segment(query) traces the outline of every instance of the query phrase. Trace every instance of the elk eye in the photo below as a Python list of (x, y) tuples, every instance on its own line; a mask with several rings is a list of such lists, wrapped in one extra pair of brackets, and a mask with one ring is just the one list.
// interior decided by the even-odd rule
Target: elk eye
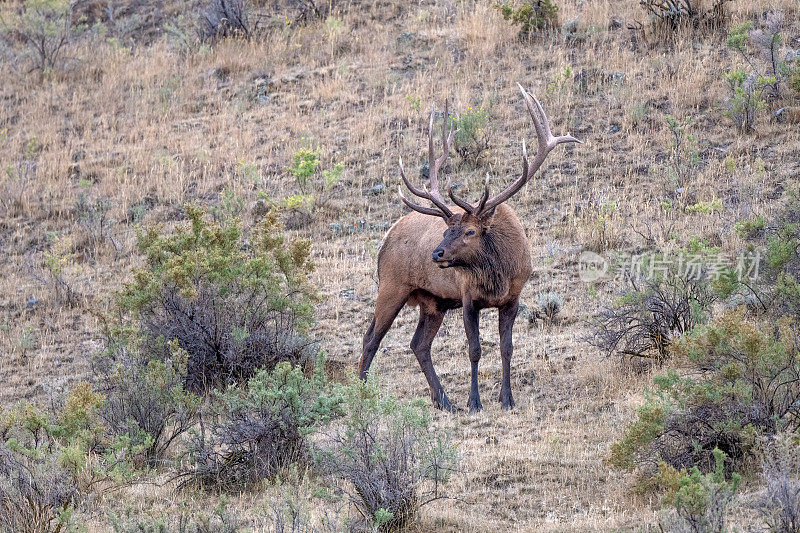
[(465, 236), (471, 236), (475, 234), (475, 231), (471, 229), (465, 233)]

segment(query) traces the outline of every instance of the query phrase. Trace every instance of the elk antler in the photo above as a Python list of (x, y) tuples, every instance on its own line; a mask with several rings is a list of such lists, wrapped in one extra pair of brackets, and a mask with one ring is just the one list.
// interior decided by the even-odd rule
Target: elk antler
[(451, 124), (448, 132), (447, 125), (449, 117), (447, 100), (446, 99), (444, 119), (442, 126), (442, 154), (439, 158), (435, 158), (433, 132), (435, 113), (436, 108), (432, 107), (428, 131), (429, 172), (430, 190), (423, 186), (423, 189), (417, 188), (407, 179), (402, 162), (402, 158), (399, 159), (400, 176), (407, 187), (415, 196), (431, 201), (438, 209), (421, 206), (410, 201), (403, 195), (402, 188), (398, 188), (401, 199), (409, 208), (425, 214), (442, 217), (446, 220), (453, 216), (453, 214), (440, 194), (438, 186), (438, 172), (446, 160), (455, 133)]
[(455, 195), (451, 186), (448, 192), (451, 199), (465, 211), (477, 216), (494, 208), (507, 200), (522, 188), (533, 174), (540, 168), (550, 151), (559, 144), (571, 142), (583, 142), (569, 135), (554, 137), (551, 132), (549, 120), (540, 103), (535, 97), (518, 84), (526, 104), (529, 113), (533, 121), (538, 140), (538, 149), (534, 160), (529, 163), (524, 139), (522, 146), (523, 155), (522, 159), (523, 167), (522, 175), (499, 194), (489, 199), (488, 176), (484, 192), (477, 206), (473, 206)]

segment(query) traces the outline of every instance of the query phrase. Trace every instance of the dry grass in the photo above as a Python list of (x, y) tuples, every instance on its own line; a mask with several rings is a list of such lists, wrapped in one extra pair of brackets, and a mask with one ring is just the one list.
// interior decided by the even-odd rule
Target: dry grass
[[(511, 202), (526, 225), (537, 268), (522, 298), (531, 307), (539, 291), (556, 291), (565, 296), (562, 324), (540, 328), (517, 321), (512, 383), (519, 408), (507, 414), (489, 400), (482, 415), (436, 415), (437, 423), (453, 429), (465, 469), (453, 482), (452, 499), (436, 502), (427, 510), (419, 529), (454, 531), (568, 531), (634, 529), (655, 523), (657, 502), (638, 500), (629, 493), (627, 477), (605, 465), (608, 447), (630, 419), (648, 375), (631, 374), (580, 341), (586, 319), (613, 287), (602, 285), (591, 291), (577, 280), (576, 253), (586, 245), (629, 247), (645, 244), (636, 232), (668, 223), (660, 203), (674, 187), (663, 168), (671, 154), (665, 114), (693, 119), (690, 131), (700, 138), (702, 163), (692, 169), (687, 190), (699, 200), (722, 199), (726, 208), (712, 215), (677, 215), (672, 228), (682, 243), (695, 234), (732, 249), (739, 243), (729, 230), (739, 217), (771, 211), (785, 183), (800, 173), (800, 128), (762, 118), (753, 136), (741, 137), (722, 114), (723, 72), (738, 63), (719, 36), (683, 37), (670, 46), (643, 40), (625, 28), (608, 30), (611, 17), (627, 22), (643, 17), (635, 2), (560, 0), (562, 22), (577, 18), (577, 39), (554, 35), (521, 42), (489, 1), (392, 3), (374, 0), (355, 3), (333, 23), (322, 21), (274, 30), (255, 42), (225, 41), (183, 55), (164, 38), (130, 48), (89, 36), (70, 49), (66, 68), (50, 74), (27, 73), (24, 63), (8, 50), (0, 67), (0, 167), (34, 167), (23, 180), (15, 171), (0, 175), (0, 365), (0, 402), (41, 397), (83, 378), (87, 372), (87, 356), (97, 349), (96, 312), (139, 260), (133, 247), (140, 213), (145, 223), (173, 224), (184, 202), (218, 203), (224, 188), (244, 198), (246, 222), (260, 191), (277, 200), (299, 192), (285, 166), (299, 147), (319, 148), (325, 168), (343, 162), (346, 170), (335, 194), (311, 225), (295, 232), (313, 239), (319, 294), (315, 335), (331, 358), (355, 366), (376, 294), (376, 253), (384, 231), (376, 228), (344, 235), (328, 227), (335, 222), (349, 228), (362, 219), (375, 227), (395, 220), (405, 212), (395, 194), (398, 154), (412, 167), (422, 162), (427, 109), (449, 96), (453, 109), (490, 105), (494, 134), (487, 169), (451, 168), (474, 195), (485, 171), (491, 172), (495, 188), (513, 177), (519, 163), (521, 138), (534, 136), (514, 84), (519, 81), (540, 96), (558, 134), (569, 130), (586, 143), (554, 153), (548, 166)], [(374, 365), (386, 387), (404, 397), (427, 396), (425, 381), (408, 347), (416, 320), (415, 310), (405, 309), (384, 341)], [(459, 314), (449, 315), (434, 346), (435, 362), (450, 397), (463, 406), (468, 395), (469, 368)], [(56, 236), (70, 236), (74, 251), (64, 276), (79, 295), (75, 308), (58, 304), (43, 261)], [(167, 490), (136, 487), (100, 501), (99, 508), (171, 509), (178, 496)], [(486, 399), (498, 393), (500, 371), (496, 313), (488, 312), (483, 324), (485, 353), (480, 383)], [(95, 245), (74, 209), (80, 196), (111, 201), (112, 228)], [(766, 9), (780, 7), (794, 18), (793, 36), (800, 31), (794, 1), (735, 0), (729, 4), (733, 22), (756, 17)], [(108, 529), (104, 513), (97, 510), (85, 513), (91, 532)], [(233, 506), (251, 515), (259, 496), (235, 497)], [(597, 228), (605, 204), (615, 204), (607, 230)], [(557, 89), (549, 85), (569, 66), (574, 74)], [(269, 98), (259, 100), (259, 80), (269, 79)], [(367, 192), (375, 183), (387, 186), (375, 196)], [(190, 505), (208, 508), (202, 495)], [(669, 236), (655, 234), (658, 245)]]

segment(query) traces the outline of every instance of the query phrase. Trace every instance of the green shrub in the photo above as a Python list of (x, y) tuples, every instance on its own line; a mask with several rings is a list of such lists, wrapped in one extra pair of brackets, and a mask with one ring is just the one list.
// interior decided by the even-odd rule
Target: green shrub
[(182, 505), (178, 512), (160, 513), (162, 516), (153, 516), (153, 513), (137, 513), (129, 507), (122, 513), (109, 513), (109, 517), (114, 533), (237, 533), (241, 531), (245, 531), (243, 521), (229, 507), (227, 498), (223, 496), (216, 507), (209, 512), (190, 512), (186, 505)]
[(726, 533), (726, 512), (738, 488), (741, 478), (738, 473), (731, 474), (730, 480), (726, 480), (724, 464), (726, 457), (725, 453), (716, 448), (712, 451), (715, 462), (714, 471), (704, 474), (696, 467), (691, 468), (688, 473), (684, 473), (677, 479), (677, 491), (667, 496), (666, 501), (674, 507), (675, 515), (661, 522), (662, 530), (675, 532), (710, 533)]
[(313, 267), (309, 260), (310, 242), (303, 240), (286, 242), (274, 211), (269, 212), (246, 239), (236, 218), (224, 226), (206, 221), (202, 209), (188, 206), (186, 211), (190, 221), (190, 227), (179, 227), (170, 235), (153, 226), (139, 235), (138, 248), (145, 255), (146, 265), (135, 272), (133, 281), (124, 285), (116, 300), (121, 322), (108, 329), (109, 343), (128, 343), (125, 349), (141, 352), (137, 359), (149, 364), (149, 360), (168, 361), (172, 356), (171, 341), (188, 354), (184, 388), (192, 392), (200, 392), (227, 384), (244, 382), (259, 368), (272, 368), (279, 360), (301, 365), (313, 353), (303, 335), (311, 322), (314, 293), (307, 280), (307, 274)]
[(68, 472), (59, 464), (56, 456), (50, 455), (30, 456), (13, 451), (5, 444), (0, 443), (0, 514), (3, 518), (0, 531), (11, 533), (57, 533), (70, 523), (73, 503), (77, 496), (76, 491)]
[(686, 206), (686, 212), (690, 214), (708, 214), (721, 211), (723, 208), (721, 199), (715, 198), (709, 202), (702, 201)]
[(0, 515), (2, 519), (0, 531), (37, 533), (62, 531), (70, 525), (73, 505), (101, 483), (105, 486), (114, 481), (116, 472), (130, 469), (112, 446), (101, 418), (103, 397), (93, 391), (88, 383), (80, 383), (70, 391), (62, 405), (56, 401), (47, 409), (23, 402), (7, 410), (0, 410)]
[(0, 21), (3, 37), (21, 39), (24, 43), (32, 57), (35, 68), (44, 71), (53, 70), (57, 68), (61, 61), (66, 48), (75, 35), (75, 30), (72, 25), (72, 14), (73, 2), (66, 0), (25, 0), (20, 11), (13, 10), (9, 8), (0, 11)]
[(690, 184), (690, 179), (697, 174), (697, 168), (701, 161), (697, 135), (691, 132), (692, 120), (690, 116), (681, 120), (667, 113), (665, 118), (670, 134), (670, 158), (664, 166), (670, 183), (670, 187), (685, 189)]
[(488, 128), (489, 122), (489, 109), (481, 108), (475, 109), (469, 108), (464, 112), (452, 118), (452, 127), (457, 130), (454, 139), (454, 148), (463, 160), (477, 166), (481, 161), (489, 147), (490, 136)]
[(316, 453), (318, 463), (348, 497), (370, 527), (384, 532), (398, 530), (413, 520), (422, 506), (439, 497), (441, 488), (448, 480), (456, 465), (457, 456), (447, 434), (432, 427), (427, 402), (419, 399), (405, 404), (381, 392), (371, 377), (367, 382), (355, 381), (342, 389), (344, 418), (326, 431), (328, 439), (322, 442)]
[(523, 1), (520, 5), (516, 6), (513, 2), (509, 1), (501, 4), (495, 4), (495, 6), (501, 13), (504, 19), (511, 22), (520, 28), (519, 31), (520, 36), (526, 36), (538, 31), (558, 28), (558, 5), (552, 0), (534, 0), (530, 1)]
[(742, 235), (747, 241), (747, 249), (753, 254), (759, 254), (760, 258), (757, 280), (751, 284), (751, 291), (766, 311), (777, 317), (788, 314), (800, 317), (800, 285), (797, 280), (800, 273), (800, 257), (797, 244), (800, 237), (800, 196), (794, 186), (790, 185), (787, 189), (782, 209), (776, 213), (772, 219), (767, 220), (763, 217), (757, 217), (751, 226), (741, 226), (742, 230), (753, 228), (750, 232)]
[(791, 67), (790, 73), (787, 80), (788, 85), (796, 92), (800, 93), (800, 60), (796, 59)]
[(136, 463), (150, 463), (164, 458), (169, 447), (195, 424), (200, 400), (198, 396), (183, 389), (187, 379), (187, 355), (174, 340), (168, 345), (169, 355), (160, 359), (151, 359), (136, 347), (136, 341), (118, 336), (95, 360), (94, 367), (100, 390), (107, 397), (101, 409), (102, 417), (115, 438), (119, 451)]
[(752, 132), (759, 113), (765, 109), (766, 105), (764, 93), (765, 87), (775, 82), (775, 78), (767, 77), (761, 77), (752, 74), (748, 75), (742, 67), (730, 71), (724, 76), (729, 92), (727, 104), (726, 115), (733, 120), (739, 130), (744, 133)]
[[(317, 150), (301, 149), (294, 154), (292, 164), (284, 168), (295, 177), (295, 182), (301, 194), (288, 197), (285, 201), (289, 217), (286, 225), (291, 228), (303, 227), (309, 224), (312, 219), (310, 213), (322, 207), (326, 206), (334, 194), (334, 190), (341, 180), (344, 170), (344, 164), (340, 162), (318, 173), (321, 166), (320, 154)], [(304, 199), (298, 203), (297, 199)]]
[(725, 312), (707, 325), (697, 327), (674, 343), (673, 350), (681, 371), (671, 370), (654, 378), (653, 387), (646, 391), (646, 403), (639, 409), (637, 419), (626, 428), (623, 438), (611, 446), (611, 462), (616, 466), (628, 469), (639, 468), (646, 484), (656, 476), (655, 468), (661, 462), (675, 469), (696, 467), (707, 473), (715, 468), (714, 449), (719, 447), (729, 458), (731, 467), (735, 469), (749, 465), (759, 436), (775, 434), (780, 429), (796, 430), (800, 421), (800, 362), (794, 330), (786, 320), (782, 320), (775, 329), (745, 320), (743, 310)]
[(750, 75), (757, 79), (765, 80), (763, 84), (764, 95), (769, 98), (776, 98), (781, 96), (783, 85), (793, 86), (792, 80), (797, 77), (800, 66), (795, 58), (790, 58), (789, 54), (783, 54), (784, 32), (786, 28), (786, 20), (782, 12), (772, 11), (767, 13), (757, 28), (751, 20), (744, 22), (732, 28), (727, 41), (728, 47), (740, 54), (742, 58), (751, 70)]
[(766, 220), (762, 215), (758, 215), (752, 219), (741, 219), (736, 222), (734, 226), (735, 231), (743, 238), (747, 239), (756, 237), (762, 233), (766, 226)]
[(563, 308), (563, 303), (564, 303), (562, 295), (556, 292), (542, 292), (537, 295), (537, 306), (547, 323), (554, 323)]
[(294, 176), (298, 187), (303, 193), (307, 193), (310, 179), (315, 173), (317, 168), (321, 162), (317, 151), (305, 149), (301, 149), (293, 155), (293, 161), (291, 165), (285, 167), (287, 171)]
[(321, 357), (312, 376), (306, 377), (300, 368), (292, 368), (288, 362), (279, 363), (272, 371), (260, 370), (247, 382), (247, 388), (229, 387), (226, 391), (214, 393), (212, 408), (200, 425), (200, 430), (194, 432), (187, 455), (186, 468), (182, 474), (185, 483), (193, 483), (203, 487), (221, 489), (246, 488), (284, 472), (294, 463), (305, 463), (309, 458), (309, 434), (338, 413), (340, 397), (327, 381), (324, 371), (324, 361)]

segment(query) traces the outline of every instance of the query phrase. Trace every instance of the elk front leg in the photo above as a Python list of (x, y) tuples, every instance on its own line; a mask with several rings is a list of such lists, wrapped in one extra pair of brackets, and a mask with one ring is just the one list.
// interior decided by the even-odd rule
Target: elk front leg
[(483, 407), (479, 396), (478, 383), (478, 366), (481, 355), (481, 350), (479, 332), (479, 310), (475, 308), (474, 303), (470, 300), (465, 300), (463, 304), (463, 317), (466, 335), (468, 340), (469, 352), (469, 356), (471, 364), (471, 387), (468, 406), (470, 412), (479, 412)]
[(447, 397), (433, 366), (431, 358), (431, 349), (434, 338), (440, 327), (445, 314), (435, 308), (435, 304), (426, 308), (425, 304), (420, 304), (420, 316), (417, 329), (411, 343), (411, 347), (416, 356), (430, 388), (432, 400), (436, 408), (452, 412), (456, 410)]
[(503, 409), (510, 410), (515, 406), (511, 390), (510, 377), (510, 367), (513, 350), (512, 330), (518, 311), (518, 299), (515, 300), (499, 308), (499, 323), (500, 345), (502, 364), (502, 376), (499, 400), (501, 402)]

